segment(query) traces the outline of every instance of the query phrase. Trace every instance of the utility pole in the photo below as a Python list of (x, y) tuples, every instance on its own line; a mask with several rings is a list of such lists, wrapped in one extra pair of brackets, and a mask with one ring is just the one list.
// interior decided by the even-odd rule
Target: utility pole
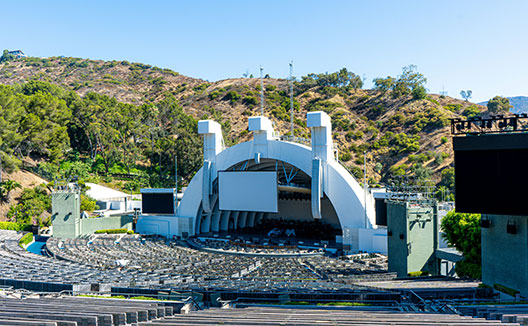
[(292, 139), (294, 136), (294, 114), (293, 109), (294, 111), (293, 104), (293, 60), (292, 60), (289, 65), (289, 69), (290, 89), (290, 111), (291, 129), (291, 133)]
[(174, 159), (175, 162), (174, 163), (175, 181), (175, 185), (176, 191), (178, 190), (178, 186), (177, 171), (177, 157), (175, 154)]
[(364, 151), (364, 218), (365, 228), (369, 227), (368, 226), (367, 207), (367, 172), (366, 167), (367, 153), (368, 152)]
[(260, 96), (261, 116), (264, 116), (264, 92), (263, 75), (263, 68), (264, 67), (260, 66), (260, 83), (261, 89)]
[(175, 154), (174, 158), (175, 162), (174, 171), (175, 169), (175, 191), (176, 189), (175, 207), (174, 211), (177, 217), (178, 213), (179, 204), (178, 199), (178, 186), (177, 169), (177, 157)]

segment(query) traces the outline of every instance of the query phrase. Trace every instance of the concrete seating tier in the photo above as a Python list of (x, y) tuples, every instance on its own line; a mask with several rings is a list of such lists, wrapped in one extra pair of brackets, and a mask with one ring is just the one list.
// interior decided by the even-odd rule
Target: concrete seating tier
[(17, 293), (0, 292), (0, 325), (65, 326), (108, 326), (131, 325), (143, 326), (200, 325), (252, 325), (256, 326), (279, 325), (297, 325), (301, 326), (316, 325), (387, 325), (464, 326), (483, 325), (487, 326), (502, 325), (520, 325), (516, 323), (503, 323), (499, 320), (491, 320), (448, 314), (400, 312), (379, 307), (357, 307), (353, 309), (326, 308), (314, 309), (263, 307), (220, 309), (212, 309), (193, 311), (193, 305), (172, 301), (152, 301), (62, 296), (57, 297), (33, 295), (24, 297)]
[(457, 310), (466, 315), (482, 318), (485, 318), (489, 320), (499, 320), (503, 322), (518, 323), (521, 325), (528, 325), (528, 304), (491, 304), (487, 305), (466, 305), (456, 306)]
[[(151, 280), (159, 280), (165, 287), (170, 286), (177, 288), (205, 287), (210, 288), (251, 290), (295, 288), (309, 290), (331, 290), (351, 287), (350, 283), (337, 278), (349, 275), (386, 274), (383, 268), (386, 258), (382, 256), (364, 257), (357, 256), (352, 259), (335, 259), (320, 255), (295, 257), (234, 255), (205, 251), (186, 247), (181, 243), (168, 242), (163, 238), (151, 238), (143, 239), (137, 235), (98, 235), (89, 237), (63, 240), (52, 238), (48, 240), (47, 249), (53, 257), (103, 270), (116, 269), (123, 273), (131, 274), (138, 278), (149, 276)], [(137, 280), (136, 284), (141, 285), (142, 280)], [(211, 243), (221, 242), (213, 240)]]
[(93, 235), (89, 237), (70, 239), (50, 238), (45, 245), (48, 256), (37, 255), (26, 251), (17, 244), (22, 233), (0, 230), (0, 279), (9, 281), (1, 284), (12, 284), (19, 281), (30, 281), (50, 284), (75, 285), (77, 290), (90, 292), (93, 284), (97, 284), (109, 291), (111, 287), (126, 287), (181, 290), (198, 289), (207, 289), (253, 291), (281, 291), (285, 289), (302, 292), (343, 290), (364, 287), (355, 285), (353, 281), (346, 279), (347, 275), (384, 275), (383, 270), (374, 264), (366, 263), (370, 258), (339, 260), (323, 256), (311, 257), (259, 257), (232, 255), (208, 252), (187, 247), (182, 243), (169, 242), (161, 238), (142, 238), (137, 235)]
[(279, 257), (282, 256), (307, 256), (322, 255), (323, 251), (322, 248), (318, 249), (298, 247), (297, 245), (288, 245), (284, 243), (278, 243), (272, 244), (267, 242), (257, 243), (250, 241), (238, 238), (234, 240), (228, 239), (219, 239), (198, 237), (188, 239), (187, 242), (194, 248), (213, 250), (223, 253), (239, 254), (244, 255)]
[(253, 325), (257, 326), (278, 325), (297, 325), (301, 326), (318, 325), (413, 325), (437, 326), (448, 325), (452, 326), (495, 325), (519, 325), (514, 323), (505, 324), (498, 321), (490, 321), (480, 318), (465, 317), (454, 314), (406, 313), (382, 310), (370, 310), (366, 311), (356, 310), (296, 309), (257, 307), (249, 308), (223, 309), (211, 309), (200, 311), (195, 311), (185, 315), (176, 315), (159, 320), (155, 320), (148, 323), (142, 322), (137, 324), (141, 326), (202, 325)]
[(18, 293), (7, 294), (3, 291), (0, 300), (0, 325), (10, 325), (75, 326), (79, 325), (94, 326), (108, 326), (129, 325), (156, 320), (162, 320), (179, 312), (184, 305), (184, 302), (172, 302), (129, 300), (122, 300), (107, 298), (67, 297), (55, 297), (32, 295), (24, 298)]

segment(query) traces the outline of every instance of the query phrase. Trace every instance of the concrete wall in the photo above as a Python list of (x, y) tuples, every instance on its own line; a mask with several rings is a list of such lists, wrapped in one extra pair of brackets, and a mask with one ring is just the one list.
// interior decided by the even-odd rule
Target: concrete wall
[(388, 272), (397, 272), (397, 277), (406, 277), (408, 272), (407, 259), (408, 252), (407, 241), (407, 209), (405, 203), (392, 203), (387, 205), (387, 223), (388, 255)]
[(52, 223), (54, 236), (62, 238), (68, 238), (77, 237), (80, 233), (80, 196), (77, 192), (63, 191), (60, 191), (52, 193)]
[(122, 216), (117, 216), (97, 218), (81, 219), (80, 222), (80, 234), (93, 234), (95, 231), (105, 229), (114, 229), (125, 228), (128, 230), (132, 230), (133, 225), (133, 215), (124, 215)]
[(408, 273), (420, 271), (427, 271), (434, 276), (438, 273), (438, 263), (435, 256), (435, 251), (438, 246), (437, 208), (435, 204), (412, 205), (408, 202), (389, 201), (387, 207), (388, 268), (389, 272), (396, 272), (399, 277), (406, 277)]
[[(524, 297), (528, 297), (528, 217), (524, 216), (494, 215), (484, 215), (481, 217), (490, 219), (492, 226), (489, 228), (481, 228), (482, 252), (482, 279), (483, 283), (493, 287), (496, 284), (500, 284), (515, 290), (520, 291), (520, 295)], [(507, 233), (507, 225), (509, 221), (515, 223), (517, 230), (516, 234), (511, 234)]]
[(132, 231), (133, 216), (129, 215), (95, 218), (80, 218), (80, 194), (74, 191), (60, 191), (52, 193), (52, 218), (53, 236), (59, 238), (74, 238), (82, 235), (93, 234), (95, 231), (103, 229), (112, 229), (125, 228)]

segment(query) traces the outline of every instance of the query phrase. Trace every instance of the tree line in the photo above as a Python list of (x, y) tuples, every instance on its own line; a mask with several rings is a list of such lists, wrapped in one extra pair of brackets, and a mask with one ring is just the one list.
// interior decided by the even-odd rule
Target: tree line
[(0, 85), (0, 153), (4, 169), (9, 171), (17, 168), (25, 157), (33, 157), (43, 161), (39, 167), (48, 178), (57, 177), (76, 177), (88, 178), (94, 174), (102, 175), (117, 174), (137, 175), (140, 179), (135, 188), (142, 186), (160, 186), (173, 181), (174, 161), (176, 157), (180, 157), (178, 169), (185, 180), (189, 180), (201, 163), (201, 144), (197, 131), (197, 121), (191, 116), (185, 113), (175, 98), (169, 95), (159, 102), (138, 106), (122, 103), (113, 98), (95, 93), (89, 93), (82, 97), (73, 92), (49, 83), (38, 81), (31, 81), (20, 85)]

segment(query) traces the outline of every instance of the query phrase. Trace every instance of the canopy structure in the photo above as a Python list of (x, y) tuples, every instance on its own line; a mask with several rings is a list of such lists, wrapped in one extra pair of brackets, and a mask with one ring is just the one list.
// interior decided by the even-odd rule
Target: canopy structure
[(332, 140), (331, 118), (324, 112), (309, 112), (307, 116), (307, 125), (311, 131), (311, 147), (297, 142), (293, 137), (282, 140), (276, 136), (271, 122), (266, 116), (249, 117), (248, 130), (253, 133), (253, 140), (225, 148), (220, 125), (216, 121), (204, 120), (198, 122), (198, 132), (203, 135), (204, 147), (204, 160), (202, 168), (194, 176), (185, 192), (175, 215), (170, 216), (142, 214), (137, 224), (137, 232), (160, 234), (168, 237), (177, 236), (190, 236), (220, 232), (231, 232), (256, 226), (264, 219), (276, 219), (310, 223), (315, 220), (339, 232), (335, 236), (336, 242), (342, 244), (345, 252), (386, 252), (386, 231), (375, 226), (374, 199), (337, 160)]

